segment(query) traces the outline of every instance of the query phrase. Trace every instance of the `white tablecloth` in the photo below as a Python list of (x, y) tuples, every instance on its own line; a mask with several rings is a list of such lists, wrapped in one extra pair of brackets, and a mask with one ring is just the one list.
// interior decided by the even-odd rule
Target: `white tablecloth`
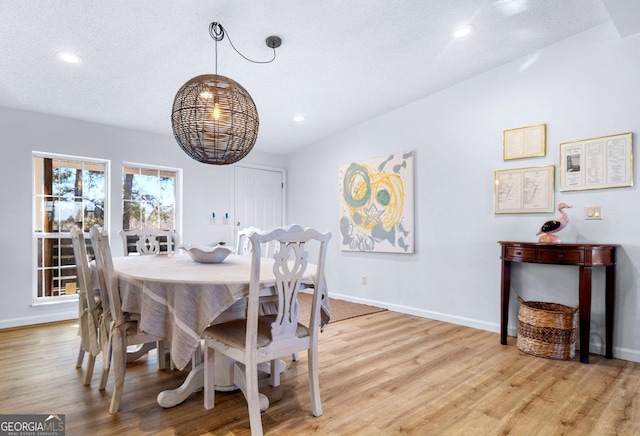
[[(163, 338), (170, 342), (173, 361), (177, 368), (182, 369), (189, 363), (194, 351), (200, 346), (200, 339), (204, 329), (237, 301), (244, 299), (248, 295), (249, 287), (251, 258), (247, 256), (230, 255), (220, 264), (207, 264), (194, 262), (188, 255), (177, 254), (175, 255), (133, 256), (113, 258), (114, 267), (118, 276), (123, 311), (140, 314), (140, 327), (143, 331)], [(272, 267), (273, 259), (261, 259), (261, 278), (265, 277), (261, 284), (264, 289), (274, 286)], [(313, 281), (315, 267), (310, 264), (305, 277), (310, 285)], [(325, 294), (323, 300), (323, 316), (328, 321), (328, 299)]]

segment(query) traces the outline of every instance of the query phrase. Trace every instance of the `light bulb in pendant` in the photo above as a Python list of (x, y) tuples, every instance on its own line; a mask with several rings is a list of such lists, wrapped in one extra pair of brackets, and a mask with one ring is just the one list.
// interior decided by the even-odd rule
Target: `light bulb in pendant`
[(215, 120), (219, 120), (222, 114), (222, 111), (218, 103), (215, 103), (212, 112), (213, 117)]

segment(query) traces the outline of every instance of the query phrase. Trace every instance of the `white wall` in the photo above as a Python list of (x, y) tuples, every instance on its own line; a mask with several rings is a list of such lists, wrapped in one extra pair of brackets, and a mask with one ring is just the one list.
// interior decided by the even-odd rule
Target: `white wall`
[[(346, 299), (376, 304), (399, 311), (499, 332), (500, 252), (497, 240), (536, 241), (535, 234), (541, 224), (556, 214), (494, 215), (493, 210), (493, 174), (494, 170), (556, 164), (555, 203), (565, 202), (575, 207), (569, 210), (570, 226), (560, 234), (564, 242), (619, 243), (614, 338), (614, 356), (640, 362), (640, 293), (638, 289), (640, 257), (640, 197), (636, 187), (575, 192), (558, 192), (558, 143), (632, 131), (636, 142), (640, 126), (638, 105), (640, 101), (640, 34), (621, 40), (612, 24), (605, 24), (575, 37), (321, 141), (288, 156), (289, 220), (331, 231), (334, 235), (327, 260), (329, 292)], [(381, 254), (342, 252), (338, 250), (338, 168), (339, 164), (415, 149), (415, 254)], [(513, 267), (512, 288), (526, 300), (551, 301), (577, 307), (577, 267), (523, 264)], [(502, 160), (502, 130), (541, 123), (547, 123), (547, 153), (546, 157), (507, 161)], [(604, 353), (604, 273), (595, 268), (592, 310), (591, 351)], [(602, 205), (603, 221), (585, 221), (584, 210), (587, 205)], [(509, 334), (516, 334), (517, 313), (513, 290)], [(368, 285), (361, 285), (362, 274), (368, 277)]]
[[(183, 169), (183, 220), (181, 234), (183, 243), (212, 243), (222, 241), (233, 244), (233, 225), (208, 225), (208, 219), (212, 211), (233, 213), (233, 166), (207, 166), (191, 159), (180, 149), (173, 136), (153, 134), (64, 118), (0, 107), (0, 162), (2, 166), (1, 182), (5, 193), (0, 206), (0, 239), (2, 246), (0, 250), (0, 328), (46, 322), (77, 317), (77, 303), (66, 303), (32, 306), (33, 271), (32, 222), (32, 151), (37, 151), (105, 159), (111, 162), (111, 193), (110, 222), (111, 244), (114, 255), (122, 255), (123, 251), (118, 232), (121, 228), (122, 165), (124, 161), (179, 168)], [(241, 162), (282, 167), (279, 157), (253, 152)]]

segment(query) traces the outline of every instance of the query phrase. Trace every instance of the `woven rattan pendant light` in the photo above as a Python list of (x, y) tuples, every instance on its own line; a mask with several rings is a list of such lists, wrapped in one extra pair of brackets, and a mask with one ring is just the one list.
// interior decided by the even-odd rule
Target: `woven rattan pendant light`
[[(218, 165), (232, 164), (242, 159), (252, 150), (257, 138), (259, 126), (259, 120), (257, 108), (249, 93), (238, 83), (227, 77), (217, 74), (217, 42), (224, 38), (224, 29), (216, 22), (210, 24), (210, 34), (216, 42), (216, 74), (206, 74), (195, 77), (188, 81), (180, 88), (175, 97), (172, 112), (172, 126), (175, 138), (183, 151), (192, 158), (203, 163)], [(276, 37), (268, 37), (267, 45), (275, 50), (280, 44), (280, 39)]]

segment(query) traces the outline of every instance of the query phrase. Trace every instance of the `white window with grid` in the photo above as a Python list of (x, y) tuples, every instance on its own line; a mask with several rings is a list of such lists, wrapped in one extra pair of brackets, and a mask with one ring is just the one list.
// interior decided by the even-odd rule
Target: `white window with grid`
[(123, 205), (122, 230), (128, 230), (146, 227), (163, 230), (178, 230), (179, 218), (176, 206), (178, 202), (179, 185), (181, 173), (180, 169), (125, 163), (123, 167), (123, 188), (122, 195)]
[(37, 303), (61, 301), (77, 298), (76, 289), (76, 269), (69, 231), (74, 224), (87, 233), (94, 223), (107, 228), (108, 206), (108, 189), (109, 161), (82, 157), (34, 152), (33, 157), (34, 176), (33, 181), (33, 235), (34, 257), (34, 296)]

